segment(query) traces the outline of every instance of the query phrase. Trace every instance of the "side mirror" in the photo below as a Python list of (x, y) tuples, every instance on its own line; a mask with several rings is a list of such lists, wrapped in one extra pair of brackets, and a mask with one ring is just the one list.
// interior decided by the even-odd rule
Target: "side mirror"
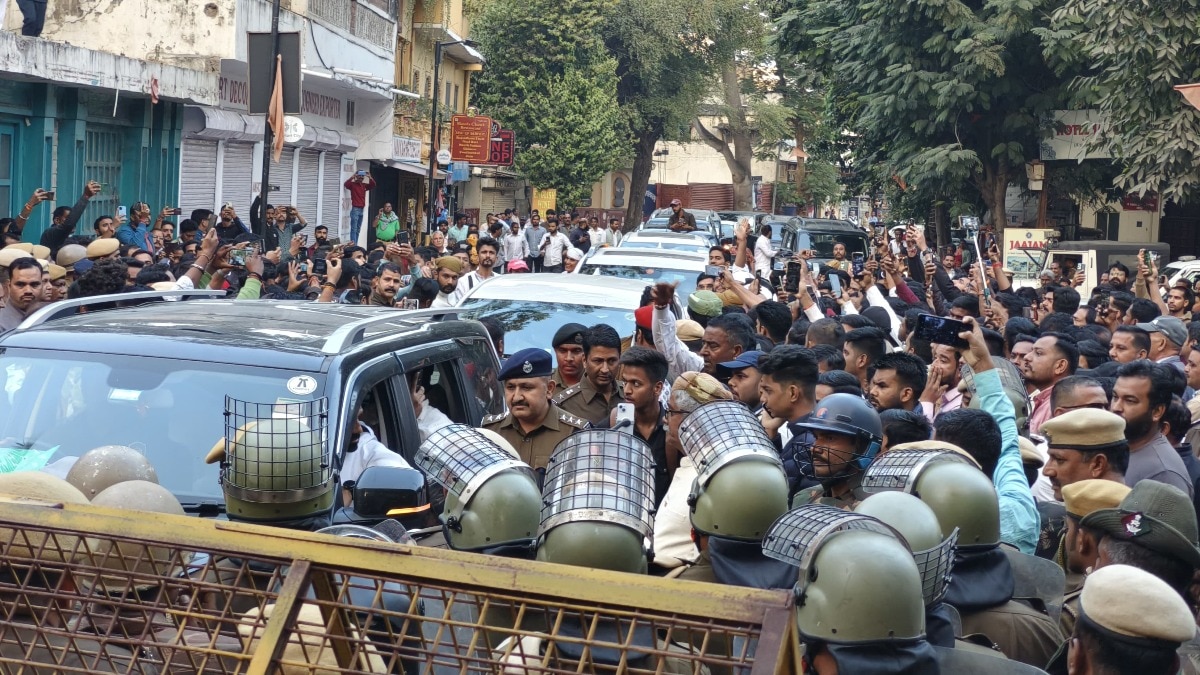
[(366, 469), (354, 483), (351, 489), (354, 511), (360, 518), (369, 519), (395, 518), (404, 522), (409, 516), (422, 515), (429, 511), (430, 505), (423, 474), (411, 468), (377, 466)]

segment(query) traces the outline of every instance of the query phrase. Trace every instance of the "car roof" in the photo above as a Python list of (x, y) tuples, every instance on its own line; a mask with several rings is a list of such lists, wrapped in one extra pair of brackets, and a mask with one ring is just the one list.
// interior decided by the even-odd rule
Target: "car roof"
[(643, 280), (574, 274), (536, 273), (532, 274), (512, 274), (495, 276), (474, 288), (463, 298), (462, 303), (475, 299), (503, 299), (533, 301), (560, 302), (605, 307), (637, 306), (647, 283)]
[(812, 219), (798, 218), (788, 222), (795, 229), (802, 229), (818, 231), (841, 231), (858, 233), (867, 236), (866, 232), (848, 221), (829, 219)]
[[(338, 354), (358, 345), (384, 351), (397, 348), (393, 338), (411, 337), (415, 343), (443, 337), (461, 337), (481, 332), (465, 324), (432, 326), (416, 318), (407, 318), (404, 311), (389, 308), (299, 301), (231, 300), (193, 300), (181, 302), (159, 302), (133, 307), (91, 312), (55, 319), (27, 329), (19, 329), (0, 336), (0, 347), (46, 348), (79, 353), (105, 353), (148, 356), (167, 355), (180, 359), (315, 370), (334, 353), (325, 350), (334, 345)], [(362, 336), (346, 338), (346, 330), (357, 323), (363, 326)]]
[(665, 263), (684, 263), (698, 261), (707, 264), (707, 251), (695, 251), (658, 249), (624, 248), (617, 247), (599, 250), (585, 262), (589, 264), (634, 264), (654, 266), (661, 266)]
[(623, 241), (660, 241), (664, 242), (669, 241), (681, 243), (694, 242), (707, 245), (707, 241), (711, 235), (707, 236), (703, 233), (699, 232), (676, 232), (669, 230), (659, 230), (649, 231), (641, 230), (627, 234)]

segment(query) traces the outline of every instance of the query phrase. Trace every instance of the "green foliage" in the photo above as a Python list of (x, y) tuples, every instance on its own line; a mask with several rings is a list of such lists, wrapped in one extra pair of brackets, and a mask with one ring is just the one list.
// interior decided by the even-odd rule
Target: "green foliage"
[[(474, 103), (484, 112), (514, 131), (518, 145), (514, 164), (537, 188), (557, 187), (559, 203), (573, 207), (590, 194), (592, 185), (608, 171), (625, 163), (629, 152), (629, 127), (616, 98), (617, 61), (609, 56), (599, 35), (612, 4), (609, 0), (494, 0), (481, 7), (472, 29), (488, 62), (473, 90)], [(512, 36), (527, 36), (519, 41)]]
[(1053, 14), (1050, 26), (1038, 30), (1048, 61), (1064, 73), (1082, 65), (1088, 69), (1070, 84), (1075, 107), (1100, 109), (1107, 117), (1107, 133), (1099, 139), (1100, 147), (1121, 161), (1124, 169), (1116, 179), (1117, 186), (1130, 193), (1158, 192), (1165, 198), (1180, 201), (1200, 199), (1200, 112), (1185, 102), (1172, 86), (1200, 81), (1200, 5), (1194, 0), (1157, 0), (1132, 4), (1102, 0), (1067, 0)]

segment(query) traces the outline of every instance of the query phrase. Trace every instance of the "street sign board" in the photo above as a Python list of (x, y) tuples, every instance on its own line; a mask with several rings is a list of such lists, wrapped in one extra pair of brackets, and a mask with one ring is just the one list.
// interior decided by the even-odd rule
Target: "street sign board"
[(302, 139), (306, 128), (301, 118), (296, 116), (284, 116), (284, 140), (288, 143), (296, 143)]
[(511, 166), (513, 163), (515, 144), (515, 136), (513, 131), (501, 129), (497, 134), (491, 138), (490, 147), (490, 155), (487, 164), (499, 166)]
[[(268, 114), (275, 72), (274, 44), (270, 33), (247, 33), (247, 53), (248, 71), (247, 80), (249, 97), (248, 110), (250, 114)], [(280, 32), (279, 37), (279, 52), (281, 56), (283, 105), (285, 114), (298, 115), (302, 112), (301, 54), (302, 44), (299, 32)]]
[(492, 135), (492, 121), (490, 117), (479, 115), (458, 114), (451, 117), (451, 134), (450, 151), (452, 161), (464, 161), (473, 164), (487, 164), (490, 157), (490, 147)]
[(444, 166), (450, 164), (452, 160), (452, 153), (448, 150), (443, 148), (437, 152), (437, 159), (438, 163)]

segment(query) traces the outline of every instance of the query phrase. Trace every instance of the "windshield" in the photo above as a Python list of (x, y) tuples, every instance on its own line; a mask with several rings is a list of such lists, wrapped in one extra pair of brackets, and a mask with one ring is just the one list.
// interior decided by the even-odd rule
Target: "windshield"
[(668, 229), (669, 219), (667, 218), (659, 218), (652, 218), (646, 221), (642, 229)]
[(816, 258), (833, 258), (834, 245), (838, 243), (844, 244), (846, 251), (846, 258), (849, 259), (853, 253), (867, 253), (867, 243), (865, 238), (859, 235), (851, 234), (832, 234), (809, 232), (810, 246), (816, 253)]
[(550, 339), (563, 324), (574, 323), (590, 326), (602, 323), (612, 326), (622, 338), (632, 336), (635, 328), (634, 306), (627, 309), (563, 303), (551, 301), (493, 299), (467, 299), (460, 307), (462, 318), (477, 320), (487, 317), (496, 318), (505, 328), (504, 341), (505, 357), (524, 349), (534, 347), (550, 351), (553, 357)]
[(706, 252), (710, 249), (708, 245), (696, 241), (684, 242), (670, 242), (656, 241), (634, 240), (630, 239), (622, 242), (621, 248), (638, 249), (676, 250), (692, 252)]
[(585, 264), (579, 272), (583, 274), (598, 274), (602, 276), (610, 276), (643, 280), (649, 285), (657, 282), (678, 283), (677, 293), (682, 293), (681, 297), (685, 297), (695, 291), (699, 271), (694, 271), (632, 265), (595, 264)]
[(63, 478), (75, 459), (91, 449), (107, 445), (126, 445), (141, 451), (156, 469), (159, 482), (185, 503), (224, 501), (218, 479), (218, 466), (204, 464), (205, 455), (225, 434), (225, 397), (228, 393), (243, 401), (262, 403), (310, 401), (321, 396), (324, 376), (251, 367), (191, 362), (165, 358), (74, 354), (51, 353), (34, 350), (8, 350), (0, 358), (0, 377), (4, 383), (4, 395), (0, 402), (0, 472), (44, 469)]

